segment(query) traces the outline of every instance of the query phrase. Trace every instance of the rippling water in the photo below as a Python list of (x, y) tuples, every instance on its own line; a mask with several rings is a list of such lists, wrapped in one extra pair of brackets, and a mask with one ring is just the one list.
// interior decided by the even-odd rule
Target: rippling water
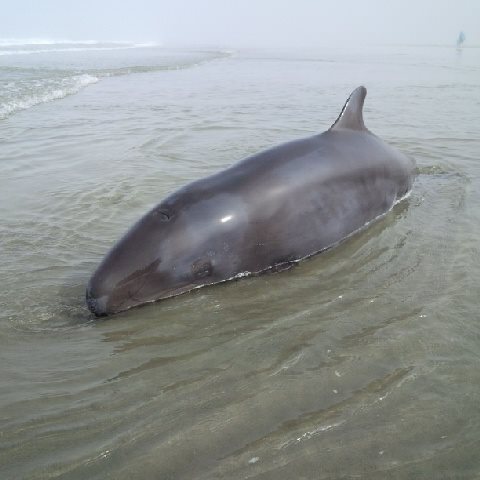
[[(480, 326), (479, 322), (480, 148), (480, 49), (406, 48), (300, 51), (177, 51), (128, 45), (36, 46), (0, 46), (0, 75), (0, 263), (2, 286), (0, 293), (0, 470), (2, 479), (33, 478), (188, 478), (203, 479), (226, 478), (290, 479), (295, 478), (477, 478), (480, 474)], [(333, 123), (350, 91), (361, 83), (369, 89), (365, 111), (367, 127), (418, 161), (418, 176), (411, 196), (380, 221), (337, 247), (288, 271), (214, 286), (100, 321), (91, 318), (84, 304), (85, 283), (103, 255), (133, 221), (172, 190), (272, 144), (323, 131)]]

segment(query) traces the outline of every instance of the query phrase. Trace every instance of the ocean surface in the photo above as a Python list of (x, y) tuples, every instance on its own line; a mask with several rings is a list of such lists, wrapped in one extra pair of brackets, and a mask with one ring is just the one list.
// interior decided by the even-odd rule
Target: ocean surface
[[(87, 42), (28, 42), (0, 40), (0, 479), (13, 479), (480, 479), (480, 48), (426, 47), (361, 47), (302, 50), (174, 50), (151, 45)], [(350, 92), (361, 83), (368, 88), (364, 122), (374, 133), (417, 160), (418, 174), (411, 196), (397, 205), (387, 216), (333, 249), (287, 271), (210, 287), (102, 320), (93, 319), (84, 303), (85, 284), (104, 254), (137, 218), (175, 189), (271, 145), (324, 131), (334, 122)]]

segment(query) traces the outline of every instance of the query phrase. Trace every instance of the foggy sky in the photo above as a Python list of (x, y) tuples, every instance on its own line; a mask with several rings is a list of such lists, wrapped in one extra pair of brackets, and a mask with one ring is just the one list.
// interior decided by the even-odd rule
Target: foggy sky
[(344, 0), (337, 2), (330, 0), (166, 0), (18, 0), (12, 1), (2, 0), (0, 38), (30, 38), (82, 40), (119, 40), (139, 42), (155, 41), (168, 46), (213, 45), (239, 47), (296, 47), (359, 44), (453, 44), (461, 29), (466, 33), (466, 45), (480, 45), (480, 0), (366, 0), (362, 1)]

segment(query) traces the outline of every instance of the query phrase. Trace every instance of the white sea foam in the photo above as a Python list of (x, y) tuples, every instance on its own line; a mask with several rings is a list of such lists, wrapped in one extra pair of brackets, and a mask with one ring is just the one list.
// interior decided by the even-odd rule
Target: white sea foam
[(0, 50), (0, 56), (15, 55), (30, 55), (42, 53), (61, 52), (77, 52), (88, 51), (117, 50), (120, 48), (137, 48), (134, 46), (127, 46), (123, 47), (69, 47), (61, 48), (39, 49), (29, 49), (7, 50)]
[[(221, 52), (192, 53), (188, 56), (167, 53), (158, 64), (146, 58), (146, 64), (142, 63), (145, 59), (142, 51), (138, 57), (129, 53), (124, 57), (132, 63), (123, 64), (124, 58), (117, 62), (114, 55), (104, 63), (106, 68), (98, 68), (104, 59), (93, 55), (91, 59), (86, 59), (86, 57), (66, 54), (67, 62), (63, 58), (48, 54), (55, 52), (78, 52), (92, 50), (140, 49), (159, 45), (154, 43), (133, 44), (126, 42), (117, 42), (103, 43), (95, 41), (74, 42), (65, 40), (55, 41), (36, 39), (0, 39), (0, 120), (18, 112), (43, 103), (63, 98), (76, 93), (85, 87), (107, 77), (191, 67), (196, 64), (223, 56)], [(47, 54), (46, 58), (32, 56), (28, 54), (43, 53)], [(28, 57), (14, 57), (24, 54)], [(69, 66), (65, 69), (65, 63)]]
[(61, 52), (76, 52), (99, 51), (104, 51), (132, 49), (147, 47), (151, 47), (153, 45), (126, 45), (122, 46), (88, 46), (80, 47), (82, 46), (74, 47), (66, 46), (58, 48), (54, 48), (16, 49), (12, 49), (4, 50), (0, 49), (0, 56), (21, 55), (31, 55), (44, 53)]
[(64, 41), (56, 40), (58, 41), (48, 39), (28, 38), (18, 39), (20, 38), (2, 38), (0, 41), (0, 46), (7, 46), (30, 45), (49, 45), (57, 43), (68, 43), (68, 41), (62, 42)]
[(152, 46), (158, 46), (157, 42), (146, 42), (137, 44), (131, 41), (119, 40), (106, 41), (94, 40), (88, 40), (52, 39), (26, 38), (0, 38), (0, 46), (11, 46), (34, 45), (96, 45), (100, 44), (125, 45)]
[(39, 104), (63, 98), (69, 95), (76, 93), (85, 87), (91, 84), (96, 83), (99, 79), (95, 76), (88, 74), (81, 74), (60, 78), (55, 80), (47, 79), (37, 81), (36, 88), (34, 92), (30, 90), (21, 90), (12, 98), (5, 101), (0, 104), (0, 119), (4, 118), (20, 110), (27, 109)]
[(127, 41), (109, 41), (87, 40), (80, 40), (76, 41), (64, 39), (55, 40), (30, 38), (24, 39), (11, 39), (5, 38), (0, 40), (0, 56), (13, 55), (29, 55), (42, 53), (59, 52), (68, 52), (91, 51), (140, 48), (160, 46), (160, 44), (153, 42), (136, 43)]

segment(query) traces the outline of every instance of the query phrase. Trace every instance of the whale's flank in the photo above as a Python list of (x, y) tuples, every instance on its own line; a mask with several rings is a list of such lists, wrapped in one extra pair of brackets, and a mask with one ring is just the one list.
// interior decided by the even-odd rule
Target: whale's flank
[(108, 253), (92, 276), (87, 288), (87, 305), (96, 316), (107, 315), (140, 305), (175, 296), (197, 288), (245, 276), (244, 272), (280, 271), (289, 265), (333, 246), (389, 211), (395, 203), (410, 190), (414, 176), (414, 162), (365, 129), (362, 112), (366, 89), (360, 86), (349, 97), (334, 125), (324, 133), (286, 143), (253, 155), (222, 171), (189, 184), (174, 192), (141, 218)]

